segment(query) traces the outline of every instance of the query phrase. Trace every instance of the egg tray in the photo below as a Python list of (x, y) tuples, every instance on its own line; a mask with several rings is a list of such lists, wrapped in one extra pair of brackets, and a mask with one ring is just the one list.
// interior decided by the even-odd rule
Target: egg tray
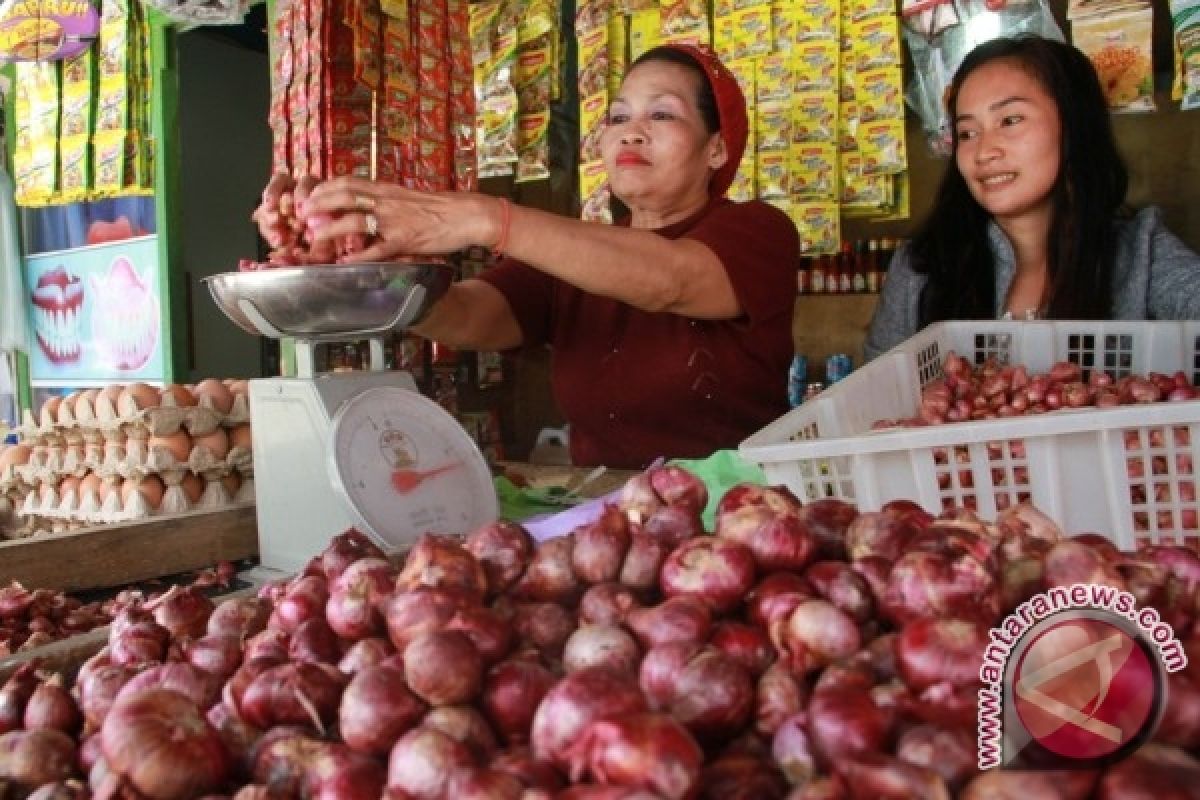
[(193, 502), (179, 483), (166, 485), (160, 504), (154, 508), (141, 492), (132, 492), (126, 503), (122, 501), (120, 491), (112, 491), (102, 503), (96, 490), (81, 494), (73, 488), (60, 495), (58, 486), (51, 486), (48, 491), (29, 491), (16, 509), (17, 516), (30, 519), (32, 527), (47, 530), (63, 530), (100, 524), (118, 523), (196, 511), (216, 511), (230, 506), (254, 502), (254, 482), (252, 476), (245, 476), (236, 492), (232, 492), (218, 479), (204, 479), (204, 486), (198, 498)]
[(34, 448), (26, 464), (6, 466), (0, 473), (0, 491), (22, 485), (34, 487), (44, 483), (57, 484), (67, 477), (83, 477), (91, 471), (102, 477), (139, 478), (152, 474), (159, 474), (168, 485), (179, 483), (188, 472), (210, 479), (220, 478), (235, 470), (243, 474), (253, 474), (253, 461), (251, 449), (240, 445), (230, 447), (225, 456), (219, 456), (202, 444), (193, 444), (185, 461), (181, 461), (167, 448), (153, 445), (147, 439), (129, 438), (122, 441), (111, 440), (101, 445), (95, 443), (39, 446)]
[[(197, 397), (184, 387), (169, 387), (159, 390), (144, 384), (112, 385), (102, 390), (90, 389), (71, 393), (57, 402), (47, 401), (36, 417), (27, 410), (17, 431), (22, 440), (31, 444), (95, 442), (124, 437), (142, 438), (170, 435), (184, 428), (193, 436), (205, 435), (221, 427), (229, 428), (248, 423), (250, 419), (249, 403), (243, 382), (232, 382), (238, 388), (226, 387), (232, 396), (228, 411), (217, 407), (212, 396), (207, 394)], [(140, 400), (133, 392), (133, 387), (144, 387)], [(157, 399), (161, 405), (149, 405), (150, 399)], [(186, 404), (187, 399), (195, 399), (195, 405)], [(184, 404), (180, 403), (179, 392), (183, 392)], [(149, 392), (157, 393), (157, 398), (148, 397)]]

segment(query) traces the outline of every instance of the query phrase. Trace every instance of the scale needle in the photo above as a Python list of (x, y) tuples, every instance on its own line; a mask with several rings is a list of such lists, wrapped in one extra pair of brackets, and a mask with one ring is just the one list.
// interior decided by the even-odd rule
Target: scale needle
[(400, 494), (405, 494), (415, 489), (426, 480), (430, 478), (460, 466), (460, 462), (455, 462), (426, 470), (404, 469), (397, 469), (392, 472), (391, 480), (393, 488)]

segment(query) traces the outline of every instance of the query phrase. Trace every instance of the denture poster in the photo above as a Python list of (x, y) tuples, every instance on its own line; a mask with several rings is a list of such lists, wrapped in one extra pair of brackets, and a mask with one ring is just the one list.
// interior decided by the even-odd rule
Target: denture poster
[(35, 385), (69, 385), (74, 382), (163, 380), (165, 375), (158, 270), (157, 236), (153, 235), (26, 257), (25, 274), (34, 339), (30, 357), (31, 380)]

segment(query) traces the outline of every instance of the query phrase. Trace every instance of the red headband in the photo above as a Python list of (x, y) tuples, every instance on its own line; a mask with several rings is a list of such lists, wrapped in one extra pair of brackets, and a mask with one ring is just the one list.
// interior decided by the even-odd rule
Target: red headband
[(748, 134), (748, 121), (745, 97), (734, 75), (709, 48), (688, 44), (670, 43), (662, 46), (682, 53), (692, 58), (704, 72), (715, 99), (721, 134), (728, 154), (727, 162), (712, 175), (709, 186), (709, 193), (713, 196), (722, 196), (732, 184), (746, 146)]

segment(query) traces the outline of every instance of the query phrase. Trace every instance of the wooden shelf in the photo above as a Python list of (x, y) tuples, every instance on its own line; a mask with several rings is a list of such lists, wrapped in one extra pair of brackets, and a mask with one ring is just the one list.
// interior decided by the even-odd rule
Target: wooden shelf
[(31, 588), (46, 588), (70, 591), (111, 587), (208, 567), (220, 561), (235, 561), (258, 556), (257, 528), (254, 504), (245, 504), (215, 511), (198, 511), (135, 522), (110, 524), (85, 528), (74, 531), (0, 542), (0, 586), (16, 580)]

